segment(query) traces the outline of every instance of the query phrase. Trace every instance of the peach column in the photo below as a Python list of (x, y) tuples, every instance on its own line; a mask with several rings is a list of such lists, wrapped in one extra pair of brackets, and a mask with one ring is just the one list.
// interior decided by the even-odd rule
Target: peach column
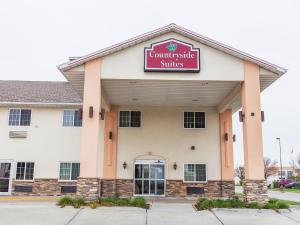
[[(101, 110), (101, 82), (100, 75), (101, 59), (95, 59), (85, 64), (84, 90), (83, 105), (83, 114), (82, 125), (81, 138), (80, 161), (80, 177), (85, 178), (94, 178), (98, 177), (97, 171), (99, 144), (100, 137), (99, 136), (100, 127), (99, 114)], [(93, 107), (93, 115), (94, 116), (90, 117), (90, 107)]]
[[(112, 106), (110, 112), (106, 112), (105, 117), (105, 121), (104, 148), (104, 159), (103, 178), (106, 179), (116, 179), (116, 171), (117, 151), (118, 129), (118, 107), (116, 106)], [(111, 133), (111, 138), (110, 135), (110, 131)]]
[(246, 179), (255, 180), (264, 180), (263, 152), (262, 135), (261, 112), (260, 91), (259, 66), (255, 64), (248, 62), (244, 62), (244, 81), (242, 85), (242, 109), (244, 117), (243, 118), (243, 127), (244, 149), (245, 176)]
[[(220, 128), (221, 158), (221, 177), (222, 181), (233, 181), (234, 177), (233, 158), (233, 154), (232, 125), (232, 111), (231, 109), (227, 109), (227, 110), (221, 113), (220, 116)], [(225, 135), (227, 134), (228, 139), (226, 141)]]

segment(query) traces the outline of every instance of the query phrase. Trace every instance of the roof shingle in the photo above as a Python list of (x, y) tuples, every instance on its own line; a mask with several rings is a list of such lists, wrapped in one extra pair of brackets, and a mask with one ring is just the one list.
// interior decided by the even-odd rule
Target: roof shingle
[(50, 103), (81, 103), (82, 101), (78, 94), (74, 90), (68, 82), (46, 81), (8, 81), (0, 80), (0, 102), (13, 102), (36, 103), (41, 103), (45, 104)]

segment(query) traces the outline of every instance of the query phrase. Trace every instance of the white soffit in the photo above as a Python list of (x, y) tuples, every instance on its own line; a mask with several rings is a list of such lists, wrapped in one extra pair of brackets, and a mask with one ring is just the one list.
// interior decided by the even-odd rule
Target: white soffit
[(102, 79), (102, 86), (109, 100), (112, 105), (133, 105), (156, 106), (218, 106), (222, 101), (234, 88), (239, 82), (209, 81), (211, 82), (199, 81), (184, 81), (146, 80), (120, 80)]

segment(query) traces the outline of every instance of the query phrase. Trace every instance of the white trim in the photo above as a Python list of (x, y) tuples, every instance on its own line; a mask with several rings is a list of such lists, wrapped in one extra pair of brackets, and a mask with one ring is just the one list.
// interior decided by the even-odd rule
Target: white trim
[(8, 179), (9, 181), (8, 192), (0, 192), (0, 196), (3, 195), (11, 195), (12, 189), (12, 178), (13, 164), (13, 160), (4, 160), (0, 159), (0, 163), (10, 163), (10, 176), (9, 178), (5, 178), (3, 179)]
[[(72, 163), (79, 163), (79, 170), (80, 168), (80, 161), (59, 161), (58, 164), (58, 182), (75, 182), (79, 179), (73, 180), (71, 178), (72, 174)], [(66, 180), (64, 180), (60, 179), (60, 169), (61, 163), (71, 163), (70, 178), (71, 179)], [(79, 175), (80, 177), (80, 172)]]
[(50, 103), (34, 102), (6, 102), (0, 101), (0, 106), (3, 105), (49, 105), (54, 106), (52, 105), (65, 106), (81, 106), (84, 104), (82, 103)]
[[(23, 127), (21, 128), (26, 127), (31, 127), (32, 123), (32, 116), (33, 112), (32, 114), (33, 111), (32, 108), (24, 108), (20, 107), (22, 108), (8, 108), (8, 123), (7, 123), (9, 127), (21, 127), (19, 128)], [(18, 125), (10, 125), (9, 122), (10, 114), (10, 110), (20, 110), (20, 114), (19, 123)], [(24, 110), (29, 110), (31, 111), (30, 114), (30, 123), (29, 125), (25, 125), (21, 126), (20, 124), (21, 120), (21, 111)]]
[[(206, 114), (207, 115), (206, 111), (194, 111), (190, 110), (188, 111), (183, 111), (182, 119), (183, 123), (183, 129), (190, 130), (202, 130), (207, 128), (207, 118)], [(196, 127), (192, 128), (185, 128), (184, 125), (184, 113), (186, 112), (195, 112), (193, 113), (197, 112), (204, 113), (205, 117), (205, 127), (203, 128), (194, 128)], [(194, 116), (194, 125), (195, 123), (195, 114)]]
[[(14, 175), (15, 181), (25, 182), (29, 181), (27, 182), (34, 182), (35, 180), (36, 166), (36, 162), (34, 161), (27, 160), (25, 161), (16, 161), (14, 162), (15, 166), (15, 170), (14, 173), (15, 171)], [(26, 174), (27, 163), (28, 163), (34, 163), (33, 179), (30, 180), (26, 179), (25, 180)], [(17, 164), (19, 163), (25, 163), (24, 174), (24, 179), (17, 179), (17, 167), (18, 169)]]
[[(69, 108), (64, 108), (63, 110), (62, 117), (61, 126), (64, 128), (82, 128), (82, 123), (81, 121), (81, 126), (74, 126), (75, 120), (75, 111), (79, 111), (81, 109), (73, 109), (75, 108), (71, 109)], [(66, 126), (62, 125), (64, 124), (64, 112), (65, 110), (69, 110), (74, 112), (74, 115), (73, 122), (72, 126)]]
[[(206, 183), (208, 182), (207, 173), (207, 165), (206, 163), (192, 162), (186, 162), (188, 163), (183, 163), (182, 171), (183, 179), (182, 178), (183, 183)], [(206, 180), (204, 181), (185, 181), (184, 173), (184, 169), (185, 165), (189, 165), (187, 164), (200, 165), (205, 165)]]
[(185, 28), (179, 26), (173, 23), (168, 25), (154, 30), (135, 37), (122, 42), (100, 50), (86, 55), (75, 60), (69, 61), (65, 63), (58, 65), (57, 67), (62, 73), (70, 69), (83, 64), (88, 61), (118, 52), (129, 47), (134, 46), (147, 40), (160, 36), (169, 32), (177, 33), (198, 42), (228, 54), (246, 61), (249, 61), (260, 66), (265, 69), (276, 73), (280, 76), (287, 72), (287, 69), (284, 68), (271, 63), (246, 53), (224, 44), (189, 30)]

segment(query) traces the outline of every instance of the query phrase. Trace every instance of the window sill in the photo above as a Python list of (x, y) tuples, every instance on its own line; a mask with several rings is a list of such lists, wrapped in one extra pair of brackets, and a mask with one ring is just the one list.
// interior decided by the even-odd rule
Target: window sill
[(19, 180), (16, 179), (13, 181), (21, 183), (22, 182), (27, 182), (34, 183), (34, 180), (23, 180), (17, 179)]
[(207, 181), (183, 181), (183, 183), (192, 184), (205, 184), (209, 182)]
[(79, 181), (77, 180), (58, 180), (59, 183), (73, 183)]

